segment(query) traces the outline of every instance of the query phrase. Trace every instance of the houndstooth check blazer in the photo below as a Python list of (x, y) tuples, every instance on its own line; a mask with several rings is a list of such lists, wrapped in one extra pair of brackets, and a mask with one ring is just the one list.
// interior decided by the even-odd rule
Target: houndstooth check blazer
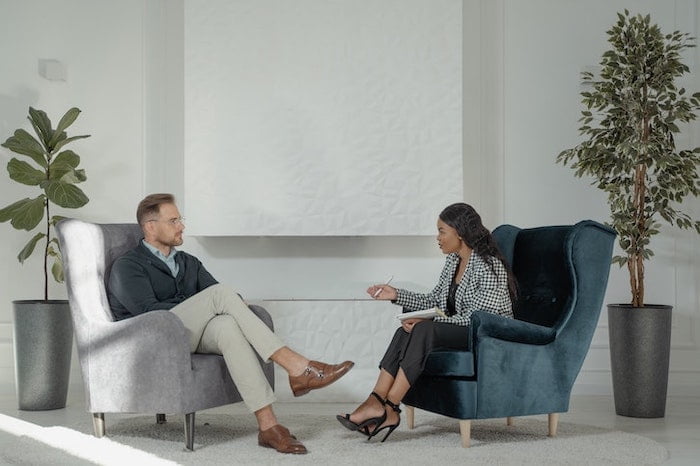
[[(455, 303), (456, 315), (445, 317), (438, 316), (433, 319), (439, 322), (446, 322), (463, 326), (469, 326), (472, 311), (481, 310), (511, 318), (513, 317), (512, 306), (509, 293), (507, 272), (503, 264), (499, 260), (494, 259), (495, 275), (488, 263), (476, 253), (472, 253), (466, 269), (457, 289), (455, 297)], [(459, 263), (459, 256), (456, 252), (448, 255), (438, 283), (432, 291), (424, 294), (413, 292), (403, 289), (397, 289), (397, 298), (394, 303), (404, 307), (405, 311), (413, 311), (436, 307), (446, 311), (447, 300), (449, 289)]]

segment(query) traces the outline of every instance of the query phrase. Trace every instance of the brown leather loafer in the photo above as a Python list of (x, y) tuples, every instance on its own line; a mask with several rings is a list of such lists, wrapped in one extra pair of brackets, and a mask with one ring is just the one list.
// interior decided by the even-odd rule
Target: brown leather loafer
[(334, 382), (344, 375), (354, 366), (354, 362), (350, 361), (346, 361), (340, 364), (331, 365), (316, 361), (311, 361), (302, 374), (298, 376), (290, 376), (289, 381), (291, 389), (295, 397), (301, 396), (307, 393), (311, 390), (324, 387)]
[(302, 454), (307, 454), (307, 448), (293, 436), (287, 428), (279, 424), (278, 424), (264, 431), (259, 431), (258, 438), (258, 444), (264, 447), (277, 449), (276, 450), (281, 453)]

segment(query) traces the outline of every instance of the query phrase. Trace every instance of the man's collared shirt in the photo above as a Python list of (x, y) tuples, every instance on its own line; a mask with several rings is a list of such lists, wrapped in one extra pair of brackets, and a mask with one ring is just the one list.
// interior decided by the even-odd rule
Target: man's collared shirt
[(175, 261), (175, 257), (178, 252), (173, 246), (169, 255), (165, 256), (161, 251), (144, 240), (142, 240), (143, 245), (150, 251), (159, 259), (163, 261), (170, 270), (173, 276), (173, 277), (177, 277), (179, 270), (179, 264)]

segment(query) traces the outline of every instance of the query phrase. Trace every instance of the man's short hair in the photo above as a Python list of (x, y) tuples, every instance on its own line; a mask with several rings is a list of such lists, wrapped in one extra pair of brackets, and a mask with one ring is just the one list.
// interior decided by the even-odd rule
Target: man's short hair
[(142, 227), (146, 221), (153, 219), (153, 217), (159, 215), (161, 204), (175, 204), (175, 199), (173, 195), (168, 193), (157, 193), (155, 194), (151, 194), (145, 197), (139, 204), (137, 210), (137, 221)]

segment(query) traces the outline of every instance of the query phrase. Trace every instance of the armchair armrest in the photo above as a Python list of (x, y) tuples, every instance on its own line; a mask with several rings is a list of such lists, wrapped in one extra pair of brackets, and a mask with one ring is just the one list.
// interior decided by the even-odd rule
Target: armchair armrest
[(110, 322), (92, 322), (91, 329), (90, 349), (94, 352), (96, 347), (110, 345), (118, 343), (123, 351), (123, 345), (129, 345), (138, 344), (142, 351), (148, 352), (150, 350), (164, 349), (169, 347), (182, 349), (183, 354), (189, 354), (189, 338), (188, 333), (180, 319), (169, 311), (164, 310), (160, 311), (151, 311), (125, 320)]
[(90, 340), (81, 344), (88, 346), (81, 352), (86, 355), (89, 368), (87, 374), (91, 383), (99, 383), (100, 385), (121, 384), (123, 380), (129, 380), (136, 385), (140, 382), (149, 385), (158, 380), (164, 383), (182, 383), (182, 380), (191, 369), (191, 358), (189, 350), (189, 335), (181, 321), (169, 311), (152, 311), (127, 319), (114, 322), (90, 322)]
[(473, 337), (476, 341), (484, 337), (490, 337), (502, 340), (526, 344), (537, 345), (545, 345), (551, 342), (555, 339), (556, 333), (555, 329), (501, 316), (483, 311), (475, 311), (471, 317), (471, 321)]

